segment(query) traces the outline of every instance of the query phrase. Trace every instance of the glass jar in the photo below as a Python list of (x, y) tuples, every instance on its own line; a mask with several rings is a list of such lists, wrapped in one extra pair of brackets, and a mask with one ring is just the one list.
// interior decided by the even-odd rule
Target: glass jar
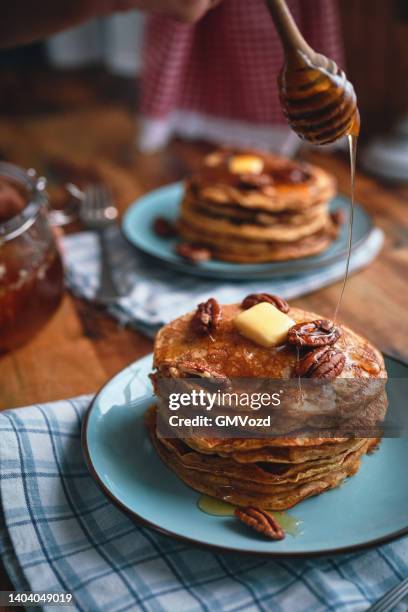
[(45, 179), (37, 177), (33, 170), (25, 171), (11, 164), (0, 163), (0, 178), (3, 196), (3, 214), (0, 219), (0, 353), (12, 349), (26, 342), (41, 329), (58, 307), (63, 293), (63, 269), (61, 259), (56, 245), (54, 233), (49, 220), (47, 198), (45, 190)]

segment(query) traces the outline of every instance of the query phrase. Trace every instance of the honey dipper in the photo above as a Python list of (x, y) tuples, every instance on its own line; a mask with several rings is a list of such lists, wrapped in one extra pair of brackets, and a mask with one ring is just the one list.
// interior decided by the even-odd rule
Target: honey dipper
[(265, 0), (281, 40), (285, 56), (285, 62), (278, 77), (279, 95), (283, 110), (293, 130), (302, 138), (316, 144), (327, 144), (347, 135), (358, 136), (360, 123), (356, 97), (353, 86), (347, 79), (345, 74), (334, 61), (314, 51), (307, 43), (300, 32), (284, 0)]

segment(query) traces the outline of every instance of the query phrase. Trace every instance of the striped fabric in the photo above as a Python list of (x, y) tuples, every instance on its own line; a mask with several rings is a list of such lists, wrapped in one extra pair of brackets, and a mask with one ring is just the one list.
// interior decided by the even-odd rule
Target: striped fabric
[[(116, 280), (124, 295), (108, 308), (109, 312), (123, 324), (129, 324), (152, 336), (158, 328), (178, 316), (194, 308), (198, 303), (214, 296), (221, 303), (230, 303), (242, 300), (245, 295), (255, 292), (271, 292), (288, 299), (304, 295), (342, 279), (345, 271), (345, 261), (340, 262), (319, 270), (293, 277), (247, 282), (235, 282), (219, 281), (186, 275), (170, 270), (153, 261), (139, 255), (121, 236), (118, 230), (113, 229), (110, 239), (112, 263), (113, 268), (116, 272)], [(89, 300), (94, 297), (98, 282), (98, 243), (94, 234), (87, 232), (64, 237), (64, 247), (67, 283), (74, 293)], [(375, 228), (368, 238), (352, 253), (350, 270), (354, 272), (370, 263), (377, 255), (383, 245), (383, 232)]]
[(214, 611), (242, 611), (306, 612), (330, 610), (356, 612), (362, 611), (405, 577), (408, 570), (408, 539), (405, 538), (368, 552), (314, 560), (270, 561), (250, 556), (226, 555), (199, 550), (136, 525), (112, 505), (99, 490), (87, 472), (80, 448), (80, 423), (91, 398), (82, 397), (74, 399), (3, 412), (0, 416), (0, 555), (16, 589), (72, 592), (75, 603), (70, 609), (82, 612), (122, 612), (129, 610), (155, 612)]

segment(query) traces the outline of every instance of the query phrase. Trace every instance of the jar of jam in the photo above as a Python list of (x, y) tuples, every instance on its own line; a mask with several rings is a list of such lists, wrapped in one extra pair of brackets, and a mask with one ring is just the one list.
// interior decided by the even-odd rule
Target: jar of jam
[(61, 259), (56, 245), (54, 233), (49, 220), (47, 198), (45, 190), (45, 179), (37, 177), (33, 170), (26, 171), (13, 165), (1, 162), (0, 167), (0, 353), (12, 349), (25, 343), (41, 329), (58, 307), (63, 293), (63, 269)]

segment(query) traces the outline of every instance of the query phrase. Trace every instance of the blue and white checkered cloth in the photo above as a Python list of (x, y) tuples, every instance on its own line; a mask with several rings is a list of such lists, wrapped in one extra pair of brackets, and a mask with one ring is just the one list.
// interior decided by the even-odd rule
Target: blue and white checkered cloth
[(128, 610), (156, 612), (165, 611), (258, 611), (309, 612), (330, 610), (356, 612), (363, 610), (408, 575), (408, 537), (371, 551), (325, 559), (272, 561), (248, 556), (216, 554), (191, 547), (138, 526), (113, 506), (100, 491), (87, 472), (80, 447), (80, 423), (90, 400), (90, 396), (3, 412), (0, 416), (0, 554), (16, 590), (55, 591), (72, 592), (75, 603), (74, 609), (83, 612), (116, 612)]
[[(154, 260), (141, 255), (129, 245), (116, 229), (112, 228), (110, 253), (116, 281), (123, 296), (108, 308), (109, 312), (123, 324), (130, 324), (152, 336), (161, 325), (194, 308), (199, 302), (215, 296), (221, 303), (230, 303), (242, 300), (245, 295), (255, 292), (272, 292), (288, 299), (304, 295), (335, 282), (343, 277), (345, 269), (345, 261), (336, 263), (322, 269), (302, 274), (298, 276), (248, 282), (221, 281), (191, 276), (170, 270)], [(95, 235), (89, 231), (64, 237), (64, 244), (67, 284), (76, 295), (92, 300), (97, 290), (99, 273), (99, 246)], [(354, 272), (369, 264), (378, 255), (383, 243), (383, 231), (374, 228), (365, 242), (352, 252), (350, 270)]]

